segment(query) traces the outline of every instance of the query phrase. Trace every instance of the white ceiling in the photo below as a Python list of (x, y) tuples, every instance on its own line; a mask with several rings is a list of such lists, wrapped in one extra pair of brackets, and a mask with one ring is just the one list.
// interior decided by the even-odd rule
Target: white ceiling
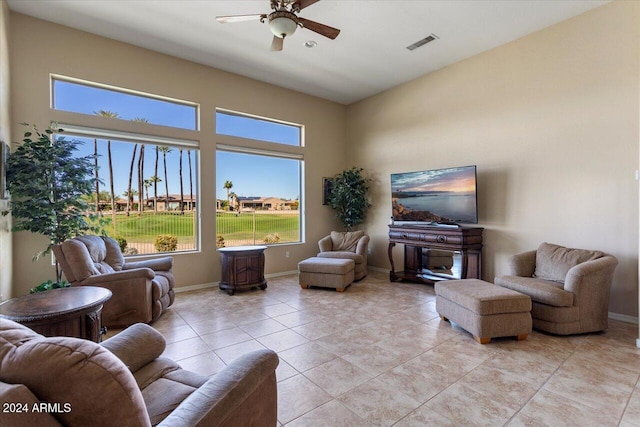
[[(270, 12), (268, 0), (7, 0), (11, 10), (171, 55), (344, 104), (352, 103), (451, 64), (521, 37), (604, 4), (609, 0), (479, 0), (323, 0), (301, 11), (300, 16), (341, 29), (340, 35), (332, 41), (306, 29), (300, 29), (285, 41), (284, 52), (270, 52), (271, 35), (268, 25), (255, 21), (220, 24), (214, 18), (219, 15), (257, 14)], [(412, 52), (405, 47), (433, 33), (440, 38)], [(302, 45), (309, 40), (315, 40), (319, 45), (312, 50)]]

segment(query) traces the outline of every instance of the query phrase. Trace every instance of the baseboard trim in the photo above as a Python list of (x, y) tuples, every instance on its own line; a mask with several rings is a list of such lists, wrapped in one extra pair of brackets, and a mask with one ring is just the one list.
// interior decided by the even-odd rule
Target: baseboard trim
[(383, 273), (388, 273), (391, 271), (387, 268), (383, 268), (377, 267), (367, 266), (367, 269), (370, 270)]
[(293, 275), (297, 275), (298, 274), (298, 270), (292, 270), (294, 271), (289, 271), (281, 272), (277, 273), (265, 274), (265, 278), (271, 278), (285, 276)]
[[(178, 287), (174, 288), (174, 290), (177, 293), (187, 292), (192, 291), (205, 289), (212, 288), (219, 288), (219, 281), (215, 282), (186, 286)], [(297, 270), (293, 271), (288, 271), (276, 273), (268, 274), (265, 275), (265, 279), (298, 274)]]
[(627, 323), (636, 324), (640, 323), (638, 317), (634, 317), (632, 316), (609, 312), (607, 316), (611, 319), (618, 320)]
[(219, 284), (219, 282), (211, 282), (213, 283), (209, 283), (178, 287), (174, 288), (175, 293), (179, 293), (191, 291), (212, 288), (217, 288)]

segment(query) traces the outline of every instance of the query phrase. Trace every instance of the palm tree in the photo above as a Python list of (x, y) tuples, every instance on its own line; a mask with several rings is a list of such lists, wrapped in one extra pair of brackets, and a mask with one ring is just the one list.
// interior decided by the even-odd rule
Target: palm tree
[[(141, 144), (138, 162), (137, 166), (138, 172), (138, 216), (141, 216), (143, 211), (143, 180), (144, 158), (144, 154), (145, 144)], [(149, 123), (149, 119), (137, 117), (130, 121), (136, 122), (143, 123)], [(131, 190), (131, 185), (133, 169), (133, 157), (130, 171), (129, 184), (129, 190)], [(135, 147), (134, 150), (135, 153)]]
[(162, 180), (160, 180), (158, 176), (158, 172), (159, 152), (159, 147), (155, 147), (156, 152), (155, 159), (155, 163), (154, 176), (152, 177), (154, 185), (154, 214), (158, 214), (157, 205), (157, 183)]
[(100, 200), (100, 190), (99, 185), (100, 181), (99, 177), (98, 158), (98, 149), (97, 138), (94, 138), (94, 163), (95, 185), (95, 204), (96, 212), (101, 216), (102, 214), (99, 208)]
[[(111, 206), (112, 214), (112, 219), (114, 230), (114, 234), (116, 231), (116, 215), (115, 196), (114, 185), (113, 168), (111, 148), (111, 140), (107, 140), (107, 145), (108, 165), (110, 177)], [(100, 110), (96, 112), (94, 110), (94, 114), (102, 117), (111, 118), (117, 118), (119, 117), (118, 113), (106, 110)]]
[(234, 210), (234, 206), (236, 211), (239, 211), (239, 207), (238, 200), (237, 196), (235, 192), (230, 192), (229, 195), (230, 200), (229, 201), (229, 205), (231, 208), (231, 210)]
[(172, 152), (172, 149), (167, 146), (160, 146), (156, 149), (161, 152), (162, 152), (163, 156), (164, 175), (165, 183), (165, 192), (166, 196), (165, 205), (165, 210), (168, 210), (169, 193), (168, 192), (168, 177), (167, 173), (166, 156), (168, 153)]
[(180, 193), (180, 210), (181, 214), (184, 214), (184, 201), (183, 180), (183, 168), (182, 164), (183, 154), (183, 149), (179, 147), (179, 171)]
[(149, 179), (152, 184), (153, 182), (154, 190), (154, 211), (157, 215), (157, 183), (163, 181), (156, 174)]
[(131, 204), (132, 206), (134, 201), (134, 196), (135, 196), (139, 193), (135, 190), (128, 190), (122, 193), (123, 197), (125, 197), (127, 201), (127, 205)]
[(148, 203), (149, 197), (148, 191), (151, 186), (152, 186), (154, 181), (150, 178), (148, 179), (144, 179), (143, 184), (145, 191), (146, 198), (145, 196), (146, 203)]
[[(132, 190), (132, 181), (133, 171), (138, 144), (136, 143), (134, 147), (131, 159), (130, 166), (128, 185), (126, 194), (131, 194)], [(133, 200), (132, 197), (128, 197), (127, 200), (126, 212), (126, 216), (130, 216), (130, 210), (133, 204)]]
[(138, 211), (138, 216), (142, 216), (143, 210), (143, 188), (145, 180), (144, 179), (144, 162), (145, 144), (141, 144), (138, 162), (138, 196), (139, 200)]
[(189, 167), (189, 179), (190, 199), (190, 210), (193, 210), (193, 189), (192, 180), (193, 182), (192, 172), (191, 153), (189, 149), (187, 151)]
[(229, 193), (230, 189), (233, 187), (233, 183), (231, 181), (227, 180), (226, 180), (223, 186), (223, 187), (226, 191), (227, 195), (227, 199), (228, 205), (226, 206), (230, 206)]

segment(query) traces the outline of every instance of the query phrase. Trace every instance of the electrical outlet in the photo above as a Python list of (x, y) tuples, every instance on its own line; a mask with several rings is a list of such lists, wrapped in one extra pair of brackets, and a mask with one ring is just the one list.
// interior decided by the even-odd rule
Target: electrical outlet
[(370, 255), (372, 254), (372, 248), (369, 247), (367, 251), (369, 256)]
[(285, 257), (288, 258), (290, 257), (290, 252), (288, 251), (285, 252)]

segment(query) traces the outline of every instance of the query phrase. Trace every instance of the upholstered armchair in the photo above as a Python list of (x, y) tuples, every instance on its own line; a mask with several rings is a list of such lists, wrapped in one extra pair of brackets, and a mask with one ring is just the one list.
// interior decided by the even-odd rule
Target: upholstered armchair
[[(1, 320), (0, 326), (0, 401), (19, 405), (21, 410), (26, 405), (27, 411), (12, 410), (2, 414), (2, 425), (17, 427), (80, 426), (170, 426), (174, 427), (203, 426), (275, 426), (277, 422), (277, 395), (275, 371), (279, 361), (277, 355), (270, 350), (260, 350), (243, 355), (210, 378), (182, 369), (177, 363), (161, 356), (166, 346), (162, 335), (146, 324), (136, 324), (100, 344), (86, 340), (64, 337), (45, 338), (24, 326), (8, 320)], [(32, 409), (41, 402), (46, 402), (47, 410), (39, 412)]]
[(534, 328), (556, 334), (563, 335), (601, 331), (608, 327), (608, 308), (614, 271), (618, 262), (616, 258), (603, 252), (568, 248), (543, 242), (538, 249), (513, 256), (510, 260), (511, 275), (496, 277), (495, 284), (530, 296), (532, 300), (532, 319)]
[(347, 232), (340, 232), (332, 231), (330, 235), (323, 238), (318, 242), (320, 252), (317, 256), (323, 258), (351, 259), (355, 262), (354, 276), (354, 280), (360, 280), (367, 275), (367, 261), (368, 245), (370, 238), (363, 231)]
[(111, 299), (105, 303), (102, 314), (104, 325), (111, 327), (126, 326), (139, 322), (147, 323), (157, 319), (175, 300), (175, 280), (172, 272), (173, 258), (167, 257), (135, 262), (126, 262), (116, 240), (106, 237), (87, 235), (74, 238), (53, 247), (54, 254), (61, 267), (65, 277), (74, 286), (97, 286), (109, 289), (113, 294)]

